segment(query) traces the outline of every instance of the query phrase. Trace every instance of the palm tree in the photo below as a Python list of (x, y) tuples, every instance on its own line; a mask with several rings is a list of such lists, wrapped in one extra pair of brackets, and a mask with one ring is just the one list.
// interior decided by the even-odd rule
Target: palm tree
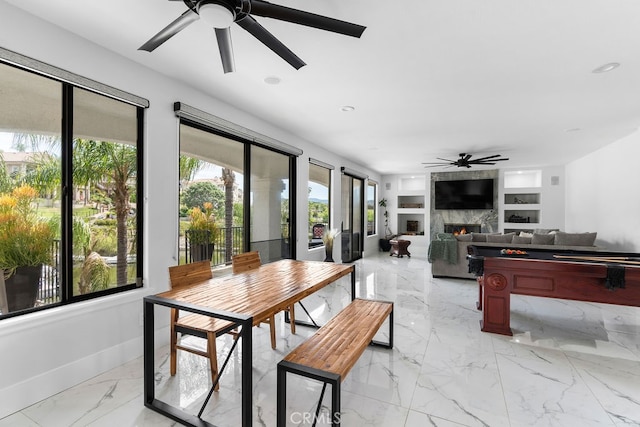
[(131, 210), (130, 197), (132, 189), (129, 184), (130, 180), (137, 175), (137, 151), (134, 147), (116, 143), (79, 139), (75, 139), (73, 146), (73, 180), (76, 185), (88, 185), (92, 183), (97, 188), (102, 190), (112, 198), (116, 215), (117, 255), (116, 274), (118, 286), (127, 283), (127, 265), (128, 245), (127, 220)]
[(232, 233), (233, 223), (233, 188), (235, 181), (235, 175), (233, 170), (229, 168), (223, 168), (221, 176), (225, 186), (225, 249), (225, 260), (227, 263), (231, 261), (233, 253), (233, 237)]

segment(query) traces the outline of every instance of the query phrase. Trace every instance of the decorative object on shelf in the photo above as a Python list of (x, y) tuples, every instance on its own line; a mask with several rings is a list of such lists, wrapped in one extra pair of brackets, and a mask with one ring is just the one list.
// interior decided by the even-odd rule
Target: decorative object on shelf
[(194, 22), (202, 18), (205, 24), (214, 29), (220, 53), (224, 73), (233, 72), (235, 68), (230, 27), (234, 22), (295, 68), (299, 69), (306, 64), (252, 17), (260, 16), (320, 29), (358, 38), (361, 36), (366, 27), (359, 25), (259, 0), (182, 0), (189, 9), (145, 43), (138, 49), (151, 52), (182, 30)]
[(10, 193), (0, 195), (0, 269), (4, 277), (7, 304), (9, 312), (35, 307), (43, 265), (52, 265), (52, 249), (55, 236), (55, 227), (52, 221), (38, 217), (35, 203), (37, 194), (35, 189), (26, 184), (16, 188)]
[(335, 237), (340, 233), (336, 228), (325, 231), (322, 237), (323, 243), (324, 243), (325, 251), (326, 256), (324, 262), (334, 262), (333, 257), (333, 245)]
[(513, 214), (508, 217), (508, 222), (511, 223), (528, 223), (530, 222), (530, 218), (521, 216), (519, 215)]
[(493, 155), (471, 160), (472, 155), (465, 153), (459, 153), (459, 159), (455, 160), (451, 160), (442, 158), (436, 158), (442, 162), (424, 162), (421, 164), (427, 165), (426, 168), (436, 167), (443, 166), (452, 166), (470, 168), (474, 165), (495, 165), (497, 161), (506, 161), (510, 159), (506, 158), (501, 158), (500, 154)]
[(213, 204), (209, 202), (205, 202), (202, 210), (198, 207), (193, 207), (189, 215), (190, 219), (190, 225), (187, 231), (187, 238), (191, 255), (191, 262), (206, 260), (210, 261), (213, 254), (214, 246), (214, 242), (217, 235), (218, 229), (213, 211)]

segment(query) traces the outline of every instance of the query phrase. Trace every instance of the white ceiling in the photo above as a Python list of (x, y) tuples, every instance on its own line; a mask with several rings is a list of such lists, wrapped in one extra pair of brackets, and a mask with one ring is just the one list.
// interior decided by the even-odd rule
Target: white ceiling
[[(4, 0), (16, 6), (135, 61), (180, 80), (305, 139), (384, 174), (425, 172), (422, 162), (435, 161), (436, 157), (455, 159), (461, 151), (479, 156), (501, 154), (512, 159), (497, 166), (510, 167), (566, 163), (635, 131), (640, 123), (640, 6), (639, 0), (409, 0), (395, 2), (376, 0), (271, 0), (275, 3), (367, 26), (362, 38), (358, 39), (266, 18), (254, 17), (309, 65), (297, 71), (234, 23), (232, 30), (236, 73), (223, 74), (213, 31), (200, 19), (151, 53), (136, 49), (187, 9), (182, 1), (152, 0)], [(614, 61), (622, 65), (609, 73), (592, 73), (595, 68)], [(264, 79), (275, 75), (282, 81), (276, 85), (265, 84)], [(355, 106), (355, 111), (341, 112), (343, 105)]]

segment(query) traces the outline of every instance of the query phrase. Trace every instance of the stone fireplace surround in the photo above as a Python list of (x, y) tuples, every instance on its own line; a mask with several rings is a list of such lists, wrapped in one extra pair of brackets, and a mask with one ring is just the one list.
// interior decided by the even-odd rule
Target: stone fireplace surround
[(481, 233), (481, 224), (462, 224), (444, 223), (444, 233), (448, 233), (456, 235), (458, 234)]
[[(435, 172), (431, 173), (430, 192), (431, 205), (430, 214), (430, 238), (434, 239), (437, 234), (445, 232), (445, 224), (463, 224), (480, 225), (480, 230), (476, 232), (488, 233), (497, 232), (499, 227), (498, 213), (499, 209), (499, 169), (485, 170), (450, 172)], [(464, 179), (494, 179), (494, 209), (488, 210), (435, 210), (434, 191), (435, 181), (448, 180), (461, 180)]]

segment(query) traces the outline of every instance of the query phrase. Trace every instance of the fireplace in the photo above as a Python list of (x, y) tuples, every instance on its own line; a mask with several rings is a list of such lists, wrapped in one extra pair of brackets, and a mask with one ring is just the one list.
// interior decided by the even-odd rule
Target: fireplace
[(461, 234), (466, 234), (474, 232), (477, 233), (481, 232), (481, 224), (444, 224), (444, 232), (456, 235)]

